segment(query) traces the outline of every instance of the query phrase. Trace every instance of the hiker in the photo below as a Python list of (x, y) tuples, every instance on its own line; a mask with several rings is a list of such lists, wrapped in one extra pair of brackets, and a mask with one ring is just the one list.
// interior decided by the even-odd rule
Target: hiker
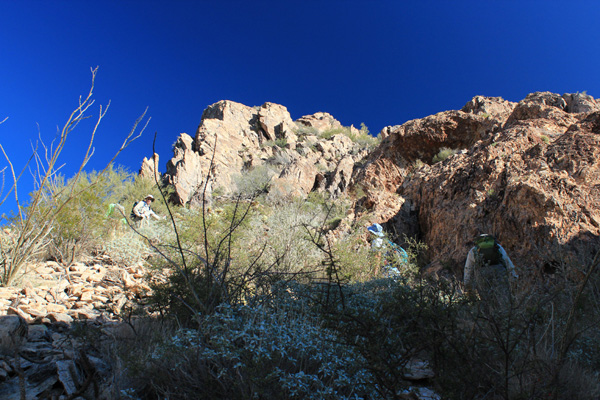
[[(371, 249), (374, 253), (377, 261), (376, 266), (375, 275), (379, 275), (379, 267), (383, 264), (384, 268), (386, 275), (390, 277), (399, 275), (400, 273), (397, 267), (399, 263), (408, 263), (408, 255), (404, 249), (386, 238), (383, 228), (380, 224), (375, 223), (367, 228), (370, 233)], [(389, 263), (391, 259), (393, 263)], [(383, 256), (383, 263), (381, 261)]]
[(464, 284), (468, 294), (472, 295), (476, 292), (481, 297), (493, 297), (497, 299), (500, 297), (505, 297), (510, 294), (510, 290), (509, 281), (518, 278), (513, 264), (503, 247), (498, 243), (494, 236), (487, 234), (481, 234), (474, 240), (475, 246), (471, 248), (468, 254), (464, 269)]
[(135, 203), (132, 209), (131, 218), (139, 227), (144, 221), (148, 222), (151, 218), (158, 220), (166, 218), (164, 217), (159, 217), (151, 208), (151, 204), (154, 198), (150, 193), (141, 201)]

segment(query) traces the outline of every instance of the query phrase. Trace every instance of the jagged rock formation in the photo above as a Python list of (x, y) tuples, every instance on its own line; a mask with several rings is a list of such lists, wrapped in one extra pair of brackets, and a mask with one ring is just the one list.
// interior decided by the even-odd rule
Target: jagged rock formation
[(159, 170), (159, 155), (155, 152), (152, 157), (149, 159), (145, 157), (144, 158), (139, 172), (139, 176), (143, 178), (148, 179), (159, 181), (162, 179)]
[(273, 175), (271, 182), (272, 190), (284, 195), (305, 195), (316, 187), (320, 190), (327, 190), (336, 195), (344, 191), (349, 182), (354, 163), (366, 155), (366, 151), (341, 132), (326, 138), (321, 137), (323, 133), (342, 129), (342, 125), (329, 114), (321, 113), (302, 117), (294, 123), (285, 107), (271, 103), (266, 103), (259, 107), (250, 107), (230, 101), (221, 101), (210, 106), (205, 110), (194, 138), (182, 132), (174, 147), (174, 156), (167, 164), (164, 180), (175, 188), (175, 201), (180, 204), (200, 204), (205, 186), (208, 194), (216, 190), (225, 194), (236, 192), (235, 176), (253, 168), (268, 165)]
[[(597, 249), (600, 232), (600, 174), (600, 104), (590, 96), (579, 94), (560, 95), (544, 92), (531, 94), (517, 104), (494, 98), (475, 97), (460, 111), (449, 111), (384, 129), (386, 137), (380, 147), (370, 154), (364, 168), (355, 173), (354, 182), (365, 187), (367, 195), (361, 203), (380, 216), (380, 221), (394, 225), (398, 231), (405, 231), (407, 217), (412, 209), (422, 239), (428, 244), (430, 259), (437, 265), (451, 265), (458, 275), (474, 235), (485, 232), (495, 234), (507, 249), (523, 275), (552, 272), (557, 266), (582, 263)], [(433, 164), (432, 159), (443, 147), (453, 149), (457, 152), (443, 161)]]

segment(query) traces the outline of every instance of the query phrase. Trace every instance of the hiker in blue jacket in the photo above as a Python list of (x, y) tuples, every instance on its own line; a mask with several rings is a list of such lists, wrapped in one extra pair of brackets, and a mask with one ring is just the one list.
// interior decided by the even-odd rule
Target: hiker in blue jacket
[[(379, 267), (383, 264), (384, 272), (388, 277), (400, 275), (398, 267), (400, 264), (404, 264), (408, 262), (408, 255), (404, 249), (386, 238), (383, 228), (380, 224), (375, 223), (366, 229), (371, 233), (371, 250), (375, 253), (377, 261), (375, 275), (379, 275)], [(383, 263), (381, 261), (383, 258)]]

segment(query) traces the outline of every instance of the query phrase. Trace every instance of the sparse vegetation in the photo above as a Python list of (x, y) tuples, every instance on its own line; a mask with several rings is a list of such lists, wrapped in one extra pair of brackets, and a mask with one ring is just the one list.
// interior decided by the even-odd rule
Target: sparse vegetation
[(287, 139), (285, 138), (280, 138), (278, 139), (266, 141), (262, 143), (262, 147), (278, 147), (282, 149), (286, 147), (287, 143)]
[(413, 163), (412, 165), (414, 169), (418, 169), (427, 164), (420, 159), (416, 159)]
[(443, 161), (449, 157), (457, 153), (459, 151), (458, 150), (446, 148), (444, 147), (439, 150), (439, 152), (433, 157), (432, 161), (432, 165), (433, 164)]

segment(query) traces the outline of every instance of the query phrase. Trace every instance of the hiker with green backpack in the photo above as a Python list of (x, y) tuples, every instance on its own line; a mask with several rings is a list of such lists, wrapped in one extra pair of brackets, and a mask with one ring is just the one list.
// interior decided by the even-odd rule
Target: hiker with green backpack
[(487, 297), (491, 296), (497, 299), (501, 296), (504, 297), (510, 293), (509, 281), (515, 280), (518, 276), (515, 271), (514, 265), (503, 248), (498, 242), (494, 236), (487, 234), (481, 234), (474, 240), (475, 246), (471, 248), (468, 254), (464, 269), (464, 282), (465, 288), (468, 294), (472, 295), (476, 292), (481, 297)]

